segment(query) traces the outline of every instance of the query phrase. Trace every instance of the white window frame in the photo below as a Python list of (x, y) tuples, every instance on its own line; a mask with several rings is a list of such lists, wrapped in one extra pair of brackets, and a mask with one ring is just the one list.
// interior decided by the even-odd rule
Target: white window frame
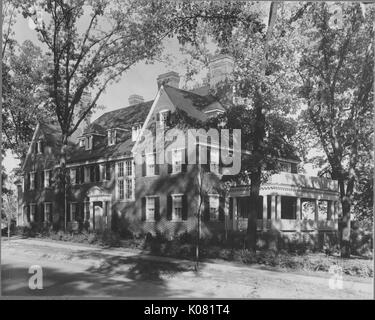
[[(70, 205), (70, 222), (77, 221), (76, 219), (77, 213), (77, 202), (71, 202)], [(75, 219), (73, 220), (73, 205), (75, 208), (75, 217), (74, 217)]]
[[(44, 221), (49, 222), (51, 222), (50, 219), (49, 219), (52, 214), (52, 202), (44, 202)], [(50, 210), (48, 213), (47, 207), (51, 208), (50, 209)]]
[[(125, 183), (124, 179), (121, 179), (117, 181), (118, 187), (118, 199), (121, 200), (125, 200)], [(121, 191), (121, 184), (122, 186), (122, 194)]]
[[(292, 169), (291, 171), (291, 164), (290, 162), (282, 161), (280, 163), (280, 171), (282, 172), (286, 172), (291, 173)], [(285, 171), (286, 170), (288, 171)]]
[(161, 128), (166, 128), (167, 126), (166, 122), (168, 118), (169, 113), (170, 115), (171, 110), (167, 109), (163, 109), (165, 110), (160, 110), (159, 113), (159, 124)]
[(220, 152), (218, 148), (211, 148), (210, 153), (210, 171), (215, 173), (219, 173), (220, 156)]
[(80, 138), (79, 141), (79, 147), (85, 147), (85, 138)]
[(52, 172), (52, 170), (50, 169), (46, 170), (44, 170), (44, 188), (49, 188), (50, 186), (50, 179)]
[(133, 176), (133, 162), (131, 160), (127, 160), (126, 162), (125, 160), (125, 175), (126, 177), (130, 177)]
[[(155, 221), (156, 200), (157, 196), (146, 196), (146, 209), (145, 207), (146, 213), (146, 221), (151, 221), (151, 222)], [(154, 207), (150, 206), (152, 201), (153, 206)], [(150, 213), (150, 209), (151, 211), (153, 213)]]
[(35, 190), (35, 173), (36, 175), (35, 171), (31, 171), (33, 172), (30, 172), (30, 190)]
[(121, 178), (123, 178), (125, 175), (125, 166), (123, 161), (117, 163), (118, 169), (117, 174), (118, 172), (118, 177)]
[(94, 136), (90, 135), (86, 137), (85, 150), (92, 150), (93, 142), (93, 137)]
[(172, 172), (173, 174), (182, 172), (182, 164), (183, 166), (182, 159), (182, 153), (184, 149), (173, 149), (172, 152)]
[[(209, 205), (209, 209), (210, 221), (214, 221), (218, 220), (219, 216), (220, 202), (220, 198), (218, 194), (210, 194), (209, 197), (208, 201)], [(212, 204), (211, 206), (213, 199), (215, 202), (215, 206), (216, 207), (212, 207)], [(215, 208), (215, 211), (214, 216), (211, 209)]]
[(30, 221), (35, 221), (36, 211), (36, 203), (32, 203), (28, 204), (30, 205)]
[[(146, 176), (153, 176), (155, 175), (155, 171), (156, 161), (155, 153), (150, 153), (146, 154)], [(150, 160), (152, 159), (152, 163), (149, 162), (151, 162)]]
[[(184, 194), (172, 194), (172, 221), (182, 221), (183, 203), (183, 198)], [(176, 203), (178, 198), (180, 199), (180, 204), (182, 206), (177, 208), (181, 210), (181, 212), (180, 213), (176, 213)]]
[(111, 146), (116, 144), (116, 129), (112, 129), (108, 130), (108, 145)]

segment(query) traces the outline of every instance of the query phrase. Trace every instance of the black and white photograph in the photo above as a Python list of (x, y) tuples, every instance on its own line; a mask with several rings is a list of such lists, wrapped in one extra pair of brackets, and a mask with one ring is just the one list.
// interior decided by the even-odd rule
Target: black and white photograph
[[(199, 315), (229, 316), (234, 309), (220, 300), (281, 300), (374, 300), (373, 261), (374, 216), (374, 104), (375, 2), (346, 1), (134, 0), (2, 0), (1, 169), (1, 268), (0, 297), (8, 299), (114, 299), (150, 301), (140, 314), (161, 315), (171, 318)], [(186, 309), (165, 305), (168, 300), (197, 301)], [(156, 300), (164, 300), (163, 308)]]

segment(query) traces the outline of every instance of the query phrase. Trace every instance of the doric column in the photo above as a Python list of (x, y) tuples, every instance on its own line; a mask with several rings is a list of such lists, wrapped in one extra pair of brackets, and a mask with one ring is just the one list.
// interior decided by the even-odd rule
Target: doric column
[(276, 196), (271, 196), (271, 220), (275, 220), (276, 218)]
[(333, 220), (335, 219), (334, 214), (335, 216), (335, 206), (334, 201), (330, 200), (328, 201), (327, 202), (327, 220)]
[(296, 200), (296, 220), (300, 220), (301, 218), (301, 199), (299, 196)]
[(266, 230), (267, 228), (267, 221), (268, 205), (268, 197), (269, 196), (265, 195), (263, 197), (263, 230)]
[(89, 210), (89, 215), (90, 229), (93, 230), (94, 228), (94, 205), (93, 201), (90, 201), (89, 208), (90, 212)]
[(229, 225), (228, 226), (229, 218), (229, 196), (227, 196), (226, 198), (225, 196), (224, 205), (224, 221), (226, 230), (228, 229)]
[(281, 196), (277, 196), (277, 200), (276, 213), (276, 219), (281, 219)]
[(314, 207), (315, 210), (314, 211), (315, 215), (314, 213), (314, 220), (317, 228), (318, 228), (319, 212), (319, 207), (318, 205), (319, 201), (318, 199), (314, 199), (315, 206)]

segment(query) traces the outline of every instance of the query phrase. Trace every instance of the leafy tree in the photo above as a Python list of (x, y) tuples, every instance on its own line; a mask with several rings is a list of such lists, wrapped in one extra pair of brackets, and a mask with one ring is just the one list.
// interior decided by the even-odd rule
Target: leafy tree
[[(305, 100), (306, 108), (303, 112), (300, 121), (304, 123), (304, 135), (311, 146), (319, 147), (324, 150), (324, 156), (320, 162), (326, 164), (324, 172), (333, 179), (338, 180), (342, 207), (342, 218), (339, 224), (342, 256), (346, 257), (350, 255), (349, 245), (350, 235), (350, 214), (357, 184), (360, 192), (365, 185), (370, 186), (373, 181), (367, 175), (372, 170), (363, 170), (364, 166), (368, 166), (373, 160), (371, 153), (373, 138), (373, 105), (374, 31), (373, 27), (374, 15), (374, 8), (370, 7), (364, 14), (359, 3), (341, 3), (338, 8), (342, 14), (338, 17), (328, 3), (312, 3), (296, 23), (295, 28), (299, 30), (299, 50), (301, 54), (300, 64), (298, 68), (302, 83), (300, 94)], [(339, 18), (338, 24), (333, 22)]]
[(43, 76), (46, 70), (45, 65), (45, 59), (40, 48), (35, 46), (32, 42), (27, 40), (21, 46), (15, 45), (6, 62), (3, 66), (3, 105), (2, 120), (3, 124), (2, 131), (5, 137), (4, 148), (13, 151), (21, 160), (25, 159), (29, 143), (31, 139), (38, 120), (52, 116), (43, 106), (42, 102), (46, 97), (42, 87)]

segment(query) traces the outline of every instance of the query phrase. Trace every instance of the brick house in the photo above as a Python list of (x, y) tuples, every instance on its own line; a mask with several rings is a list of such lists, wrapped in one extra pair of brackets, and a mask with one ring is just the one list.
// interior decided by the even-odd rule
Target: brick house
[[(166, 131), (173, 128), (174, 115), (183, 114), (193, 119), (204, 121), (224, 111), (225, 107), (208, 94), (209, 87), (223, 80), (230, 72), (233, 65), (229, 56), (218, 56), (210, 62), (210, 83), (190, 91), (179, 89), (179, 75), (172, 71), (157, 77), (158, 91), (155, 100), (144, 102), (142, 96), (132, 95), (129, 99), (129, 106), (105, 113), (69, 139), (67, 166), (69, 170), (70, 184), (66, 198), (66, 222), (69, 229), (85, 228), (95, 230), (127, 228), (133, 234), (162, 232), (171, 236), (196, 229), (196, 215), (201, 199), (203, 207), (203, 231), (209, 233), (225, 230), (241, 230), (246, 228), (249, 203), (249, 185), (233, 186), (224, 193), (221, 187), (221, 163), (218, 154), (208, 148), (209, 161), (204, 174), (205, 194), (202, 200), (197, 183), (199, 166), (187, 163), (184, 147), (169, 150), (165, 154), (166, 162), (158, 163), (154, 147), (148, 152), (139, 152), (137, 147), (144, 138), (145, 131), (162, 127)], [(261, 187), (258, 212), (258, 231), (276, 229), (286, 233), (299, 231), (310, 233), (337, 231), (337, 217), (340, 209), (337, 181), (297, 174), (298, 159), (293, 154), (278, 160), (282, 166), (282, 171), (271, 176)], [(19, 204), (19, 225), (28, 225), (32, 223), (48, 224), (61, 229), (65, 226), (64, 202), (54, 183), (61, 143), (59, 126), (52, 123), (39, 123), (34, 133), (26, 159), (22, 167), (23, 175), (22, 183), (18, 186)], [(135, 161), (137, 155), (143, 159), (142, 164)]]

